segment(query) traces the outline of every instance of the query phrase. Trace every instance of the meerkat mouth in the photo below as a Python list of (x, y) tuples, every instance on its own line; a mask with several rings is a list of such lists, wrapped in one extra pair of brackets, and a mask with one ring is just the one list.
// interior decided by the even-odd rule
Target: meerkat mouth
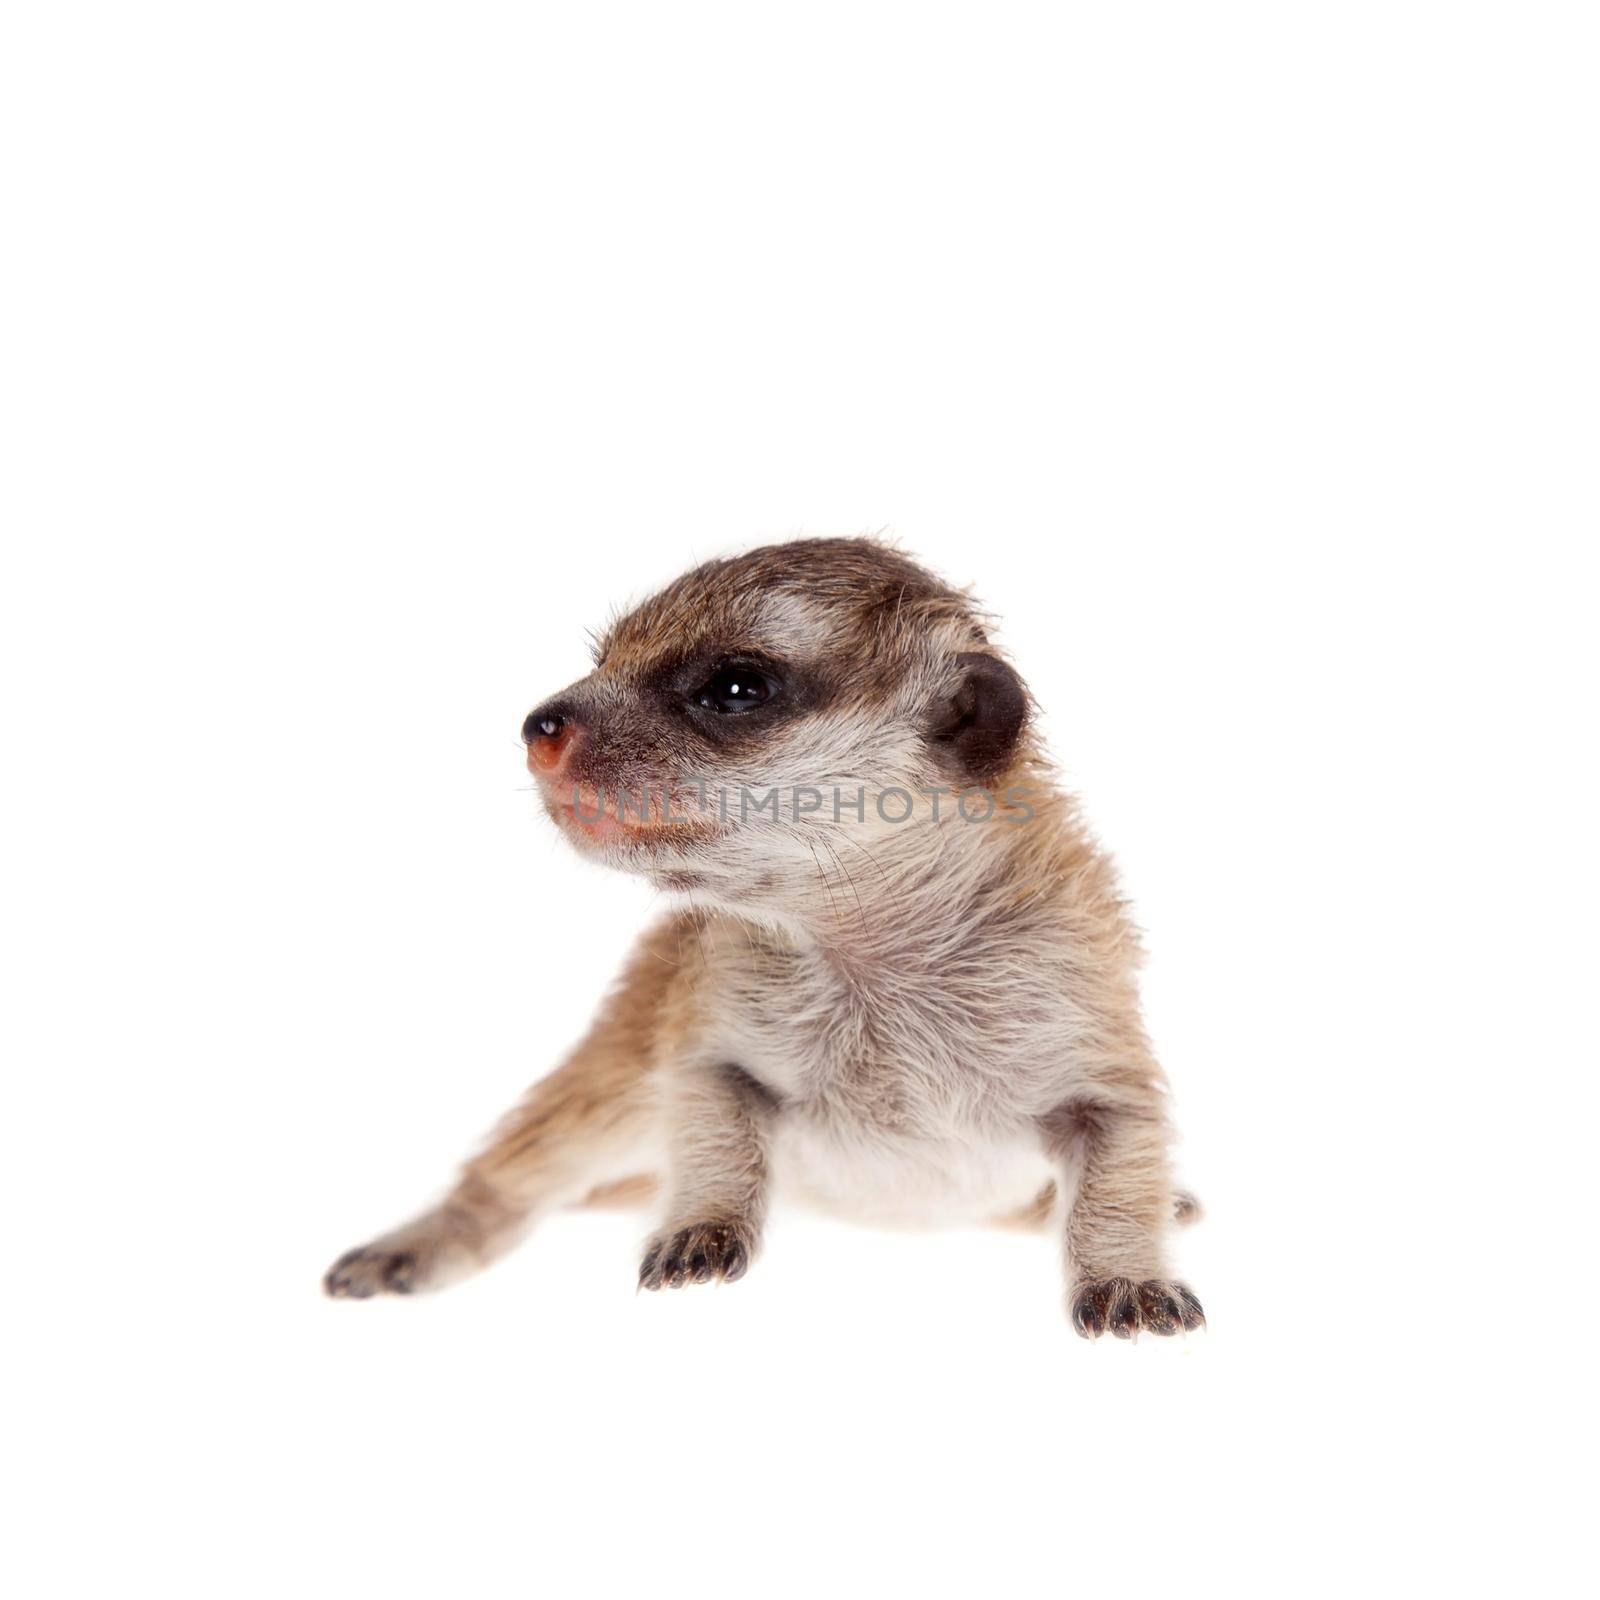
[(550, 809), (560, 825), (581, 838), (597, 844), (666, 848), (703, 844), (722, 835), (723, 830), (713, 824), (689, 819), (667, 822), (618, 814), (609, 808), (581, 808), (571, 799), (550, 801)]

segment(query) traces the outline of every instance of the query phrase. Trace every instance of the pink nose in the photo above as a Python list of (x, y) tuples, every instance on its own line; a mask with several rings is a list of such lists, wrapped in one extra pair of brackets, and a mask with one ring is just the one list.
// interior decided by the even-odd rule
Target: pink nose
[(575, 734), (575, 726), (568, 718), (556, 713), (538, 711), (529, 715), (523, 726), (522, 735), (527, 744), (527, 766), (537, 777), (552, 777), (558, 774)]

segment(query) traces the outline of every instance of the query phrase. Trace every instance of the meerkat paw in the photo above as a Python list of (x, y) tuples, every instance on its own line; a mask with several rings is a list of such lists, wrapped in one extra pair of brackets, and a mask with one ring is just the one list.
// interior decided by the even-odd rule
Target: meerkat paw
[(445, 1207), (416, 1221), (342, 1255), (325, 1274), (322, 1287), (330, 1297), (363, 1299), (382, 1294), (406, 1294), (439, 1288), (470, 1274), (483, 1263), (472, 1248), (465, 1225)]
[(688, 1283), (704, 1283), (714, 1279), (731, 1282), (745, 1275), (755, 1244), (745, 1226), (730, 1222), (704, 1222), (658, 1234), (648, 1246), (639, 1271), (639, 1287), (645, 1289), (675, 1288)]
[(416, 1289), (418, 1259), (415, 1252), (395, 1249), (375, 1243), (352, 1249), (340, 1257), (326, 1273), (323, 1282), (325, 1292), (331, 1297), (364, 1299), (380, 1293), (410, 1294)]
[(1079, 1284), (1071, 1294), (1071, 1317), (1076, 1330), (1086, 1338), (1096, 1338), (1109, 1329), (1116, 1337), (1133, 1339), (1142, 1331), (1164, 1337), (1205, 1327), (1205, 1317), (1199, 1301), (1187, 1285), (1163, 1279), (1136, 1281), (1126, 1278), (1111, 1278)]

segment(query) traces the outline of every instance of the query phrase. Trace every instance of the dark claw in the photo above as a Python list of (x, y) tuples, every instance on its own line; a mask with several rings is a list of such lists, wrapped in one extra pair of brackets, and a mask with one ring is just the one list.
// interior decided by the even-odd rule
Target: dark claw
[(1096, 1338), (1106, 1330), (1112, 1290), (1111, 1284), (1092, 1284), (1080, 1290), (1074, 1300), (1072, 1311), (1074, 1324), (1080, 1334), (1088, 1338)]
[(413, 1293), (416, 1258), (412, 1252), (397, 1253), (387, 1264), (383, 1274), (385, 1285), (393, 1292), (403, 1294)]
[(659, 1263), (663, 1247), (658, 1243), (650, 1247), (641, 1265), (639, 1275), (639, 1287), (653, 1290), (660, 1287), (661, 1281)]
[(1141, 1307), (1139, 1297), (1130, 1285), (1124, 1284), (1117, 1293), (1112, 1306), (1109, 1320), (1111, 1332), (1118, 1338), (1133, 1338), (1141, 1329)]
[(1165, 1284), (1154, 1282), (1139, 1286), (1139, 1313), (1144, 1327), (1159, 1335), (1170, 1335), (1177, 1332), (1182, 1326), (1180, 1307), (1175, 1294)]
[(687, 1270), (684, 1257), (690, 1242), (691, 1230), (683, 1229), (672, 1240), (666, 1257), (662, 1264), (662, 1277), (664, 1286), (676, 1288), (686, 1282)]
[(357, 1247), (344, 1253), (328, 1271), (324, 1279), (324, 1290), (330, 1297), (359, 1298), (369, 1298), (374, 1292), (370, 1286), (354, 1284), (347, 1270), (364, 1255), (364, 1247)]
[(1148, 1280), (1136, 1283), (1130, 1279), (1113, 1278), (1080, 1286), (1074, 1294), (1071, 1306), (1072, 1321), (1079, 1334), (1092, 1339), (1109, 1329), (1116, 1337), (1133, 1339), (1142, 1331), (1164, 1336), (1205, 1327), (1205, 1318), (1197, 1298), (1185, 1285), (1164, 1280)]
[(324, 1292), (331, 1296), (337, 1296), (346, 1292), (348, 1286), (344, 1270), (359, 1252), (354, 1250), (345, 1253), (328, 1269), (323, 1281)]
[(1192, 1331), (1205, 1327), (1206, 1321), (1202, 1306), (1193, 1292), (1186, 1285), (1179, 1283), (1172, 1285), (1173, 1292), (1178, 1304), (1182, 1326), (1185, 1331)]
[(749, 1260), (748, 1248), (731, 1224), (704, 1223), (680, 1230), (668, 1240), (657, 1241), (650, 1246), (641, 1266), (639, 1281), (641, 1288), (680, 1287), (686, 1282), (705, 1283), (717, 1278), (729, 1282), (743, 1275)]

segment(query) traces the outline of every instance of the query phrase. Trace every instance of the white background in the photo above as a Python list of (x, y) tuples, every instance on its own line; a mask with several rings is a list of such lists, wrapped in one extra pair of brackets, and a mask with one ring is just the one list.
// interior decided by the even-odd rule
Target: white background
[[(1593, 1103), (1597, 51), (1591, 7), (1546, 5), (744, 6), (79, 5), (10, 4), (0, 28), (3, 225), (5, 1118), (7, 1585), (16, 1595), (685, 1594), (1393, 1593), (1580, 1583), (1576, 1527), (1591, 1514)], [(778, 536), (881, 530), (991, 603), (1149, 933), (1148, 1005), (1208, 1220), (1179, 1246), (1211, 1326), (1186, 1342), (1086, 1345), (1066, 1325), (1053, 1243), (1006, 1235), (882, 1236), (784, 1215), (755, 1271), (733, 1288), (636, 1297), (641, 1216), (562, 1218), (489, 1275), (432, 1300), (336, 1305), (317, 1293), (330, 1258), (429, 1199), (496, 1116), (577, 1034), (650, 903), (641, 885), (579, 865), (535, 810), (516, 733), (526, 708), (585, 669), (584, 628), (696, 559)]]

